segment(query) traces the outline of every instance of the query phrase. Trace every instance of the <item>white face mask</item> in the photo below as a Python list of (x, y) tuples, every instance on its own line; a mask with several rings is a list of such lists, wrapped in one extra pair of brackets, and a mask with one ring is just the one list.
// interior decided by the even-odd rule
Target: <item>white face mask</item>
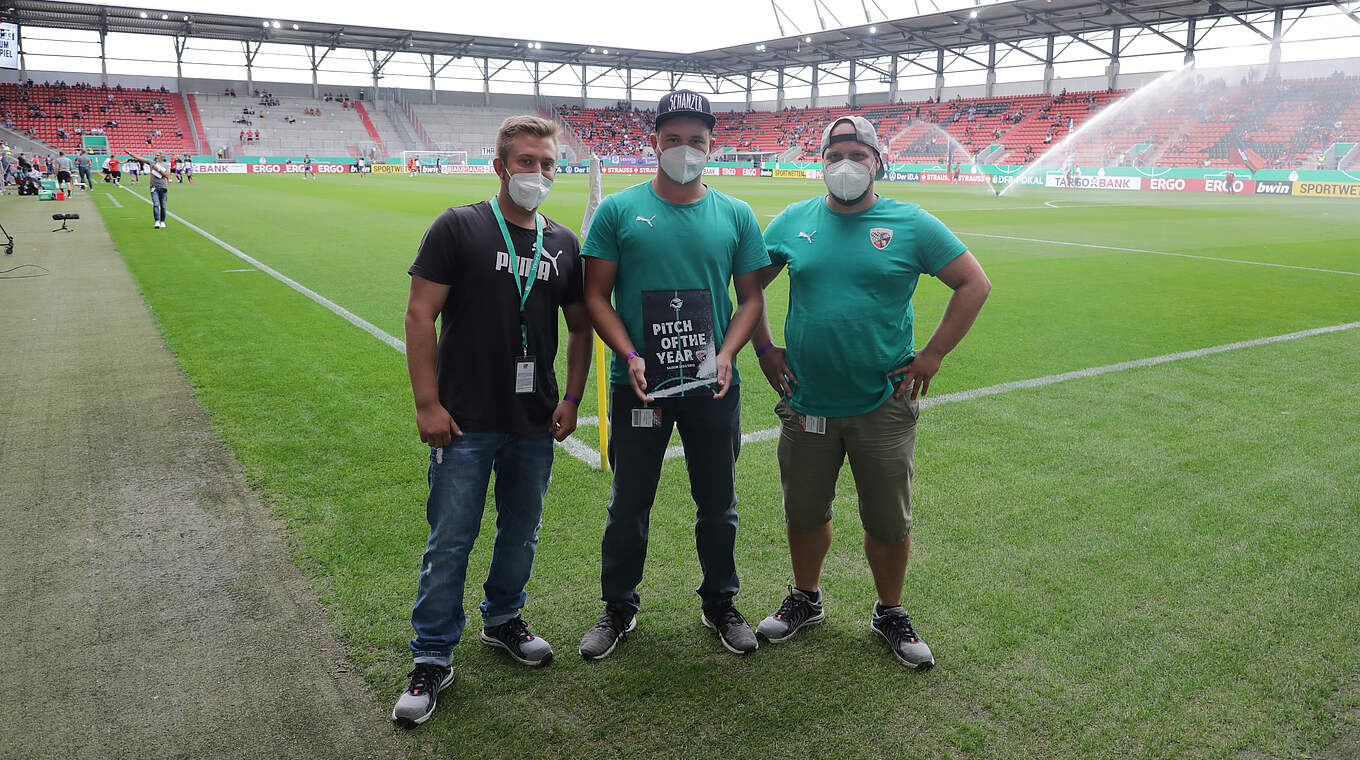
[(869, 188), (872, 178), (873, 170), (861, 163), (848, 159), (844, 159), (828, 165), (824, 171), (824, 179), (831, 194), (842, 201), (853, 201), (863, 196)]
[(680, 184), (688, 184), (701, 176), (708, 160), (708, 156), (705, 152), (693, 147), (687, 145), (668, 148), (661, 152), (659, 162), (661, 169), (672, 179)]
[(548, 195), (554, 182), (537, 172), (511, 174), (508, 183), (509, 196), (514, 203), (523, 209), (531, 211), (538, 208)]

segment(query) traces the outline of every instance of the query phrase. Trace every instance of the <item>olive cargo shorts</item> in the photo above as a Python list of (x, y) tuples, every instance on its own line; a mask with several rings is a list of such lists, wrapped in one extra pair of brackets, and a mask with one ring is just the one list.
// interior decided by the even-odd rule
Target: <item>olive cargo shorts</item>
[(861, 415), (825, 419), (825, 434), (805, 431), (804, 415), (791, 408), (783, 399), (774, 408), (781, 421), (778, 454), (786, 522), (792, 532), (814, 531), (832, 519), (832, 505), (840, 469), (848, 455), (855, 483), (862, 525), (869, 536), (885, 544), (899, 544), (909, 537), (911, 526), (911, 485), (919, 401), (891, 396), (875, 409)]

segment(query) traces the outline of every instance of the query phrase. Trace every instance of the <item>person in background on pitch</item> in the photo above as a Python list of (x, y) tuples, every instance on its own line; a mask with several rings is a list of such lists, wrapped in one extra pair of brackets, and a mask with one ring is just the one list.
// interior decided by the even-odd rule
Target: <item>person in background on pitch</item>
[[(586, 659), (603, 659), (636, 623), (651, 512), (672, 427), (677, 427), (683, 442), (693, 498), (697, 506), (695, 539), (704, 579), (699, 589), (703, 624), (715, 631), (724, 647), (739, 654), (756, 650), (756, 637), (732, 601), (740, 587), (735, 565), (736, 514), (735, 464), (740, 448), (739, 378), (731, 360), (747, 340), (764, 307), (756, 272), (769, 264), (755, 215), (748, 204), (703, 184), (701, 174), (716, 145), (712, 133), (715, 121), (706, 97), (684, 90), (668, 94), (660, 101), (650, 142), (659, 157), (659, 171), (652, 180), (605, 197), (592, 219), (583, 251), (586, 262), (586, 301), (594, 327), (613, 352), (609, 456), (614, 475), (603, 539), (601, 581), (605, 611), (583, 638), (578, 651)], [(644, 304), (671, 301), (678, 315), (683, 304), (677, 291), (689, 291), (685, 301), (699, 306), (698, 318), (712, 324), (703, 350), (716, 351), (714, 387), (693, 394), (655, 399), (648, 395), (647, 364), (658, 359), (646, 347)], [(734, 284), (739, 306), (733, 314), (729, 285)]]
[(71, 158), (66, 155), (64, 151), (60, 151), (56, 160), (56, 178), (60, 189), (69, 197), (71, 190), (71, 185), (73, 165)]
[(91, 171), (93, 163), (92, 159), (83, 147), (74, 161), (78, 174), (79, 183), (84, 186), (87, 192), (91, 190), (92, 186), (92, 182)]
[(128, 152), (129, 160), (138, 164), (144, 164), (148, 166), (149, 188), (151, 196), (154, 221), (154, 228), (161, 229), (166, 227), (165, 219), (170, 171), (164, 152), (158, 152), (154, 162), (144, 157)]
[[(498, 194), (490, 200), (447, 209), (428, 227), (410, 271), (411, 285), (405, 320), (408, 364), (420, 439), (429, 445), (427, 516), (430, 528), (411, 619), (415, 637), (410, 644), (414, 662), (409, 685), (393, 707), (392, 719), (407, 727), (423, 723), (434, 711), (439, 691), (453, 681), (452, 655), (465, 627), (463, 599), (468, 556), (480, 529), (489, 480), (494, 470), (497, 526), (489, 574), (483, 586), (481, 642), (504, 651), (517, 663), (533, 666), (549, 665), (554, 652), (548, 642), (530, 632), (522, 616), (554, 454), (553, 444), (574, 432), (594, 339), (582, 297), (582, 274), (578, 241), (570, 229), (536, 212), (551, 188), (556, 166), (558, 125), (535, 116), (511, 116), (499, 128), (494, 166), (501, 182)], [(559, 307), (568, 328), (566, 389), (560, 399), (553, 365), (557, 350)], [(441, 320), (436, 342), (435, 319)]]
[[(768, 321), (763, 315), (752, 340), (764, 374), (781, 397), (775, 409), (782, 423), (777, 451), (794, 582), (780, 607), (757, 626), (757, 633), (769, 642), (784, 642), (803, 626), (825, 619), (819, 577), (832, 541), (832, 505), (840, 469), (848, 455), (856, 487), (866, 555), (878, 596), (871, 614), (871, 628), (887, 641), (893, 655), (905, 665), (923, 670), (935, 664), (930, 648), (916, 633), (901, 600), (911, 541), (911, 487), (919, 405), (944, 358), (970, 330), (991, 289), (990, 283), (979, 263), (940, 221), (916, 205), (876, 195), (873, 180), (882, 176), (881, 146), (872, 124), (859, 116), (845, 116), (826, 126), (820, 145), (828, 194), (789, 205), (767, 228), (764, 238), (773, 264), (759, 274), (766, 286), (787, 266), (790, 297), (784, 333), (788, 348), (773, 344)], [(923, 349), (914, 352), (912, 297), (921, 274), (934, 275), (954, 291), (940, 323)]]

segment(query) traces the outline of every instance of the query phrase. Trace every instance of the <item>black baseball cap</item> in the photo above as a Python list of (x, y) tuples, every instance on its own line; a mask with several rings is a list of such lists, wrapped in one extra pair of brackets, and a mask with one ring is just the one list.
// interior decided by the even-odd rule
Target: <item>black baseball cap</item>
[(677, 90), (662, 97), (658, 104), (654, 126), (658, 127), (666, 120), (672, 117), (684, 116), (701, 119), (710, 129), (715, 127), (716, 119), (712, 113), (708, 99), (698, 93), (688, 90)]

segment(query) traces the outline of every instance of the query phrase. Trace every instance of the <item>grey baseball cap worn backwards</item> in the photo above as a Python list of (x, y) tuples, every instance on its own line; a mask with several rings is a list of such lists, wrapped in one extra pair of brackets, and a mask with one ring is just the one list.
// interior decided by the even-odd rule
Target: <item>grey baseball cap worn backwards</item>
[[(876, 179), (881, 179), (884, 173), (882, 150), (875, 128), (867, 119), (854, 115), (846, 115), (837, 118), (830, 122), (823, 132), (820, 143), (819, 155), (823, 156), (830, 145), (837, 142), (854, 141), (859, 142), (870, 147), (880, 159), (880, 168), (876, 175)], [(855, 130), (854, 134), (846, 133), (832, 136), (833, 129), (840, 124), (847, 122), (852, 124)]]
[(716, 121), (707, 98), (695, 92), (687, 90), (678, 90), (662, 97), (658, 104), (654, 125), (658, 127), (666, 120), (673, 117), (685, 116), (700, 119), (711, 129), (715, 127)]

